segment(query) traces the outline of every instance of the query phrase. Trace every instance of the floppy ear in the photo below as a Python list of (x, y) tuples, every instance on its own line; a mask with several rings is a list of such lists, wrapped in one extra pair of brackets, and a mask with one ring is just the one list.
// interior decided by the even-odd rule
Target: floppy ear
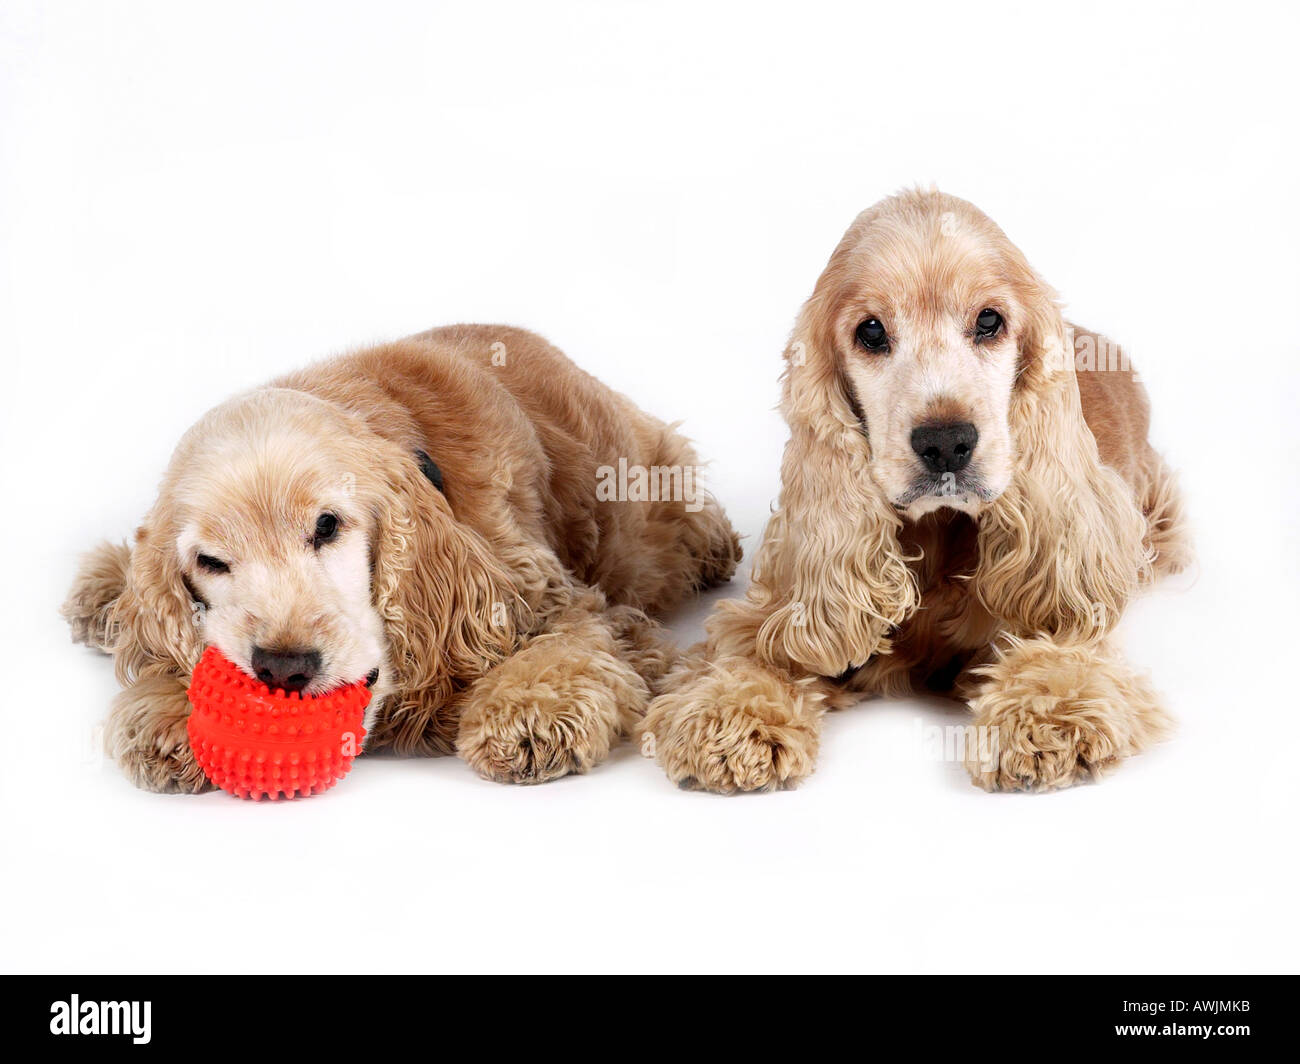
[(373, 596), (384, 625), (398, 687), (408, 693), (437, 687), (449, 692), (459, 684), (477, 678), (511, 653), (517, 644), (521, 604), (508, 575), (479, 535), (456, 520), (446, 499), (422, 472), (415, 454), (386, 443), (379, 453), (382, 482), (377, 503), (378, 533), (374, 549)]
[(1144, 520), (1132, 493), (1118, 473), (1101, 464), (1095, 439), (1083, 418), (1071, 336), (1050, 293), (1043, 291), (1021, 336), (1020, 369), (1009, 411), (1017, 462), (1010, 487), (980, 518), (976, 590), (986, 607), (1020, 634), (1046, 633), (1087, 639), (1105, 635), (1115, 624), (1150, 563), (1143, 546)]
[(917, 589), (897, 537), (901, 521), (870, 475), (870, 446), (841, 376), (816, 294), (803, 311), (787, 356), (781, 409), (792, 431), (783, 456), (781, 494), (756, 558), (748, 601), (721, 605), (715, 641), (725, 645), (727, 624), (751, 630), (759, 657), (774, 665), (834, 677), (888, 649), (887, 633), (917, 607)]
[(176, 532), (168, 527), (161, 500), (137, 531), (126, 576), (126, 586), (109, 613), (107, 627), (108, 649), (114, 654), (116, 675), (124, 687), (147, 675), (169, 674), (190, 675), (203, 649), (201, 604), (193, 600), (182, 576), (176, 550)]

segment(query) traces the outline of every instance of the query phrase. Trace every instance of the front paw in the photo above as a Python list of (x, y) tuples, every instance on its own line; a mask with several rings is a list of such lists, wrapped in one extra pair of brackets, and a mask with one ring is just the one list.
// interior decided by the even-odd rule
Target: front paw
[(787, 681), (745, 659), (735, 658), (711, 664), (653, 702), (642, 729), (642, 751), (653, 755), (671, 780), (684, 789), (700, 789), (725, 794), (792, 788), (813, 771), (819, 742), (821, 703), (817, 694)]
[(966, 766), (975, 784), (988, 791), (1042, 791), (1066, 788), (1085, 781), (1097, 780), (1118, 764), (1122, 756), (1114, 730), (1105, 720), (1090, 720), (1078, 714), (1079, 707), (1068, 699), (1040, 696), (1014, 710), (999, 715), (997, 725), (981, 724), (976, 728), (988, 728), (989, 739), (967, 745)]
[(1109, 650), (1093, 646), (1060, 646), (1041, 638), (1013, 642), (997, 663), (978, 672), (988, 678), (972, 705), (979, 742), (967, 744), (966, 766), (975, 784), (988, 791), (1049, 791), (1099, 779), (1125, 759), (1165, 735), (1172, 725), (1148, 683)]
[(601, 650), (568, 645), (562, 636), (530, 646), (477, 682), (468, 695), (461, 717), (456, 749), (462, 758), (483, 777), (497, 782), (529, 784), (546, 782), (570, 773), (585, 773), (607, 757), (612, 744), (628, 731), (644, 710), (648, 693), (644, 682), (623, 661)]
[(187, 732), (190, 708), (183, 684), (173, 677), (150, 677), (119, 693), (105, 727), (105, 749), (117, 762), (129, 779), (139, 788), (162, 793), (200, 793), (214, 788), (193, 756)]

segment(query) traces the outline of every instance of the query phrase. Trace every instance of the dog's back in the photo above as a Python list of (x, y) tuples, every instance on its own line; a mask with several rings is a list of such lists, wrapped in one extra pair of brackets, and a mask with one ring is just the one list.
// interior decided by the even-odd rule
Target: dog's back
[(381, 435), (429, 454), (442, 472), (445, 494), (457, 518), (492, 540), (495, 530), (482, 526), (482, 515), (497, 508), (480, 505), (488, 495), (508, 494), (514, 518), (530, 533), (548, 544), (576, 577), (601, 588), (613, 603), (636, 605), (652, 612), (668, 610), (690, 591), (729, 579), (740, 556), (738, 539), (717, 503), (701, 490), (694, 496), (641, 501), (633, 497), (598, 498), (597, 486), (623, 469), (666, 469), (691, 479), (691, 492), (699, 463), (687, 439), (573, 364), (565, 355), (536, 334), (508, 326), (456, 325), (429, 330), (408, 339), (346, 355), (282, 378), (277, 385), (305, 390), (342, 405), (362, 417)]
[(1105, 337), (1074, 325), (1076, 374), (1084, 418), (1097, 443), (1100, 461), (1118, 472), (1131, 487), (1148, 523), (1147, 544), (1153, 556), (1153, 570), (1158, 574), (1178, 572), (1191, 562), (1191, 549), (1176, 478), (1149, 441), (1150, 405), (1146, 390), (1121, 347)]

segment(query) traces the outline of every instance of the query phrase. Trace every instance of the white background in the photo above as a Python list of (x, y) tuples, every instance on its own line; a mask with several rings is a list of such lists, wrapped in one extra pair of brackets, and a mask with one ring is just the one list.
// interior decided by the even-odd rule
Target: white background
[[(10, 3), (0, 13), (0, 303), (4, 736), (0, 749), (0, 966), (20, 970), (587, 970), (1218, 971), (1297, 969), (1296, 718), (1297, 204), (1295, 6), (1284, 4), (888, 4), (496, 6), (353, 5)], [(630, 746), (589, 776), (517, 790), (481, 781), (458, 760), (365, 760), (327, 797), (279, 805), (143, 794), (94, 754), (94, 731), (115, 691), (110, 662), (71, 645), (56, 612), (81, 549), (132, 532), (184, 427), (224, 396), (327, 353), (461, 319), (529, 325), (654, 413), (684, 422), (751, 551), (776, 488), (784, 430), (774, 408), (782, 348), (798, 308), (853, 214), (901, 186), (932, 181), (986, 209), (1066, 298), (1072, 316), (1125, 342), (1153, 395), (1156, 441), (1183, 474), (1200, 549), (1200, 569), (1138, 602), (1122, 629), (1130, 657), (1151, 672), (1181, 723), (1180, 736), (1099, 784), (1049, 796), (986, 796), (955, 765), (927, 757), (921, 728), (962, 722), (961, 710), (935, 701), (868, 703), (829, 718), (818, 772), (796, 792), (732, 799), (679, 792)], [(696, 636), (702, 607), (677, 620), (682, 640)]]

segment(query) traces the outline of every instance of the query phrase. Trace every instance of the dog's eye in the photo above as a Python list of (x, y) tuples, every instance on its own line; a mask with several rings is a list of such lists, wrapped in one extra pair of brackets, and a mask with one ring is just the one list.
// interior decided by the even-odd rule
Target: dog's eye
[(976, 339), (987, 339), (992, 337), (1000, 331), (1003, 325), (1003, 318), (997, 311), (990, 308), (986, 308), (978, 314), (976, 321)]
[(334, 540), (338, 534), (339, 526), (338, 518), (334, 514), (328, 513), (322, 513), (316, 521), (313, 538), (313, 547), (317, 549), (321, 546)]
[(208, 572), (216, 574), (229, 572), (230, 568), (229, 564), (207, 554), (199, 554), (196, 559), (198, 567)]
[(868, 350), (879, 352), (886, 351), (889, 345), (889, 338), (883, 324), (875, 317), (864, 320), (858, 327), (856, 333), (859, 343)]

